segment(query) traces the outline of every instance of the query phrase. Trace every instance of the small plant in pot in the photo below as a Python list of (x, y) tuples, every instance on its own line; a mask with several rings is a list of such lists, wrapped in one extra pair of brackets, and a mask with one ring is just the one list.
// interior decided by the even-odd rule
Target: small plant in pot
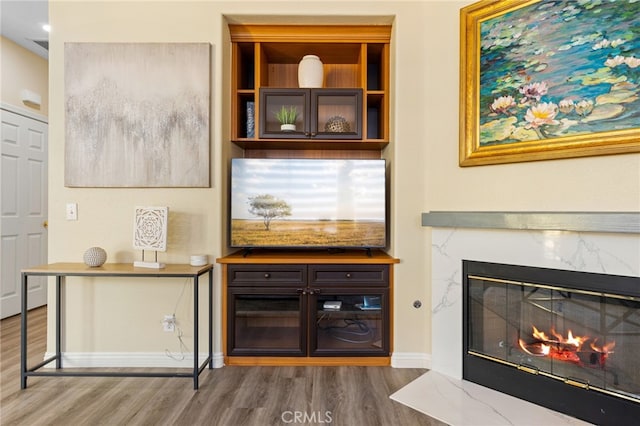
[(275, 116), (281, 126), (281, 131), (295, 131), (296, 127), (295, 123), (298, 115), (297, 108), (296, 106), (290, 106), (288, 107), (282, 106), (280, 110), (275, 113)]

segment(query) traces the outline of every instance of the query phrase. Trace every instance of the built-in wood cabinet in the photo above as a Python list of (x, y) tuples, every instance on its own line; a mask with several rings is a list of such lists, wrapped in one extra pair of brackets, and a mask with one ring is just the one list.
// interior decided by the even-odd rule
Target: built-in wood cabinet
[[(320, 149), (381, 151), (389, 142), (389, 49), (391, 26), (383, 25), (303, 25), (229, 25), (232, 48), (231, 98), (231, 141), (246, 150), (257, 149)], [(300, 60), (307, 54), (317, 55), (324, 64), (324, 78), (323, 89), (352, 89), (362, 93), (356, 101), (360, 104), (353, 112), (358, 114), (358, 131), (345, 132), (342, 137), (334, 132), (325, 132), (325, 126), (331, 115), (321, 118), (315, 135), (311, 137), (311, 126), (306, 133), (302, 130), (292, 134), (281, 134), (273, 129), (272, 113), (260, 92), (264, 89), (298, 89), (297, 71)]]
[(222, 264), (224, 307), (223, 323), (225, 364), (316, 365), (336, 364), (367, 365), (389, 365), (392, 342), (391, 326), (392, 314), (393, 265), (397, 260), (376, 250), (369, 257), (364, 250), (340, 253), (316, 252), (272, 252), (266, 251), (247, 255), (240, 252), (217, 260)]
[[(232, 155), (248, 158), (322, 158), (379, 159), (390, 142), (389, 115), (390, 94), (389, 65), (391, 25), (250, 25), (230, 24), (229, 31), (231, 45), (230, 142), (242, 150), (234, 149)], [(393, 342), (392, 330), (393, 266), (398, 260), (381, 251), (258, 251), (240, 252), (216, 259), (222, 265), (223, 287), (222, 298), (223, 348), (226, 365), (389, 365)], [(298, 88), (298, 64), (305, 55), (317, 55), (323, 63), (324, 82), (321, 88)], [(293, 108), (299, 115), (294, 129), (282, 129), (275, 115), (279, 110)], [(337, 303), (341, 308), (331, 309)]]

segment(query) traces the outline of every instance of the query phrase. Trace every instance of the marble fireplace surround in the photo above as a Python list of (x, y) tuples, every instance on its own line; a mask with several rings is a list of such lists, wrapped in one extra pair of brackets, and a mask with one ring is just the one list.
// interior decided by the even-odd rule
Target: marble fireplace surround
[(539, 212), (430, 212), (422, 214), (422, 225), (432, 227), (432, 370), (442, 373), (457, 379), (462, 379), (462, 263), (462, 259), (510, 264), (631, 276), (640, 276), (640, 213), (561, 213)]
[[(640, 277), (640, 213), (581, 212), (577, 213), (555, 212), (439, 212), (422, 213), (422, 226), (431, 227), (432, 253), (431, 265), (432, 293), (431, 307), (432, 323), (432, 341), (431, 370), (434, 374), (433, 380), (445, 380), (451, 389), (461, 389), (461, 400), (467, 397), (465, 387), (467, 382), (462, 380), (462, 259), (470, 260), (559, 269)], [(501, 411), (501, 407), (490, 407), (493, 412)]]

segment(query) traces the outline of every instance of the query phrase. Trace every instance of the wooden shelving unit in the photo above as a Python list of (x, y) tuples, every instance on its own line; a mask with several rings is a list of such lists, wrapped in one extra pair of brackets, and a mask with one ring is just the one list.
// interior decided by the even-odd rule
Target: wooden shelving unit
[[(231, 141), (246, 150), (260, 149), (311, 150), (368, 150), (381, 152), (389, 142), (389, 47), (391, 32), (391, 26), (341, 25), (308, 26), (286, 25), (229, 25), (232, 47), (232, 112)], [(297, 71), (299, 61), (306, 54), (318, 54), (324, 65), (324, 88), (362, 89), (362, 139), (356, 140), (338, 139), (275, 138), (259, 139), (261, 113), (260, 88), (298, 88)], [(253, 137), (247, 137), (247, 105), (250, 101), (254, 103), (255, 128)]]
[[(391, 25), (234, 25), (229, 25), (232, 63), (231, 74), (231, 143), (241, 148), (243, 158), (272, 158), (379, 159), (390, 142), (389, 117), (389, 81)], [(216, 259), (222, 265), (223, 349), (227, 365), (389, 365), (393, 344), (393, 265), (399, 261), (381, 251), (374, 250), (370, 257), (363, 251), (348, 251), (341, 253), (303, 251), (260, 251), (244, 256), (242, 252)], [(325, 129), (321, 121), (329, 122), (331, 113), (306, 114), (305, 129), (322, 129), (317, 132), (300, 132), (300, 137), (280, 137), (279, 127), (262, 128), (265, 117), (271, 118), (271, 110), (262, 111), (267, 102), (263, 95), (282, 89), (284, 98), (294, 89), (298, 89), (298, 64), (304, 55), (317, 55), (324, 64), (324, 84), (319, 91), (326, 90), (325, 96), (339, 96), (350, 92), (353, 100), (325, 100), (329, 111), (349, 105), (356, 114), (347, 114), (359, 120), (348, 138)], [(270, 276), (274, 267), (304, 271), (314, 270), (326, 264), (345, 274), (357, 274), (364, 269), (389, 271), (383, 286), (339, 278), (327, 290), (311, 281), (300, 282), (298, 287), (268, 288), (269, 278), (253, 287), (240, 284), (231, 276), (239, 270)], [(318, 321), (313, 314), (306, 314), (306, 309), (319, 311), (322, 322), (328, 320), (321, 308), (326, 296), (344, 301), (345, 309), (340, 315), (354, 317), (371, 324), (376, 331), (375, 344), (380, 341), (381, 346), (370, 346), (366, 349), (354, 348), (354, 344), (327, 337), (310, 325)], [(291, 311), (284, 315), (267, 301), (275, 297), (286, 301), (297, 300), (298, 306), (306, 307), (297, 316), (298, 329), (304, 330), (296, 347), (286, 344), (273, 348), (261, 341), (254, 331), (266, 331), (270, 337), (278, 331), (292, 332)], [(383, 302), (380, 312), (360, 312), (354, 300), (365, 296), (379, 297)], [(266, 308), (260, 313), (242, 310), (261, 297)], [(252, 135), (247, 132), (247, 106), (253, 102), (254, 125)], [(272, 107), (286, 106), (287, 102), (276, 99)], [(258, 321), (262, 328), (251, 327), (251, 321)], [(311, 110), (322, 103), (310, 101)]]

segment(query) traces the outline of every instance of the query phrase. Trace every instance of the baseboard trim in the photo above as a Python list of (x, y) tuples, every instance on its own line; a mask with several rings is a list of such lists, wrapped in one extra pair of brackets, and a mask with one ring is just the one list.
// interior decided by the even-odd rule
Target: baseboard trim
[[(132, 353), (118, 352), (64, 352), (62, 355), (62, 364), (64, 368), (141, 368), (145, 367), (150, 368), (193, 368), (193, 354), (174, 354), (174, 358), (169, 357), (165, 352), (136, 352)], [(213, 353), (213, 368), (220, 368), (224, 366), (223, 353)], [(208, 354), (200, 353), (198, 358), (200, 363), (204, 362)], [(44, 358), (47, 359), (55, 355), (54, 353), (46, 352)], [(44, 368), (55, 368), (55, 362), (51, 362)]]
[(390, 366), (390, 357), (333, 357), (329, 356), (325, 357), (292, 357), (270, 356), (227, 356), (225, 360), (225, 365), (242, 366)]
[(431, 369), (432, 361), (431, 354), (425, 353), (403, 353), (393, 352), (391, 359), (391, 366), (395, 368), (418, 368)]

